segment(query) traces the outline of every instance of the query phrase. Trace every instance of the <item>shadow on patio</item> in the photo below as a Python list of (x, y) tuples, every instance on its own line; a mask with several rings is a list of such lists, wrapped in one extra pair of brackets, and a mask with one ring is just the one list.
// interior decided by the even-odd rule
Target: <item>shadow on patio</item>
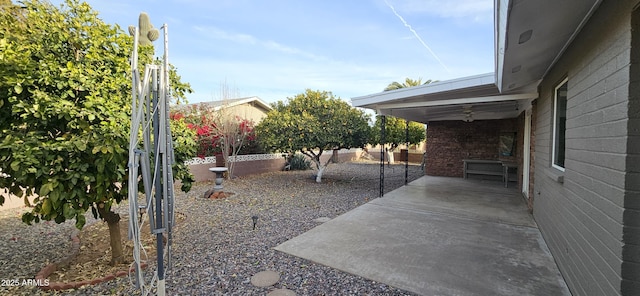
[(512, 188), (504, 188), (500, 182), (426, 176), (421, 178), (321, 225), (276, 247), (280, 251), (402, 289), (424, 295), (571, 295), (548, 249), (519, 192)]

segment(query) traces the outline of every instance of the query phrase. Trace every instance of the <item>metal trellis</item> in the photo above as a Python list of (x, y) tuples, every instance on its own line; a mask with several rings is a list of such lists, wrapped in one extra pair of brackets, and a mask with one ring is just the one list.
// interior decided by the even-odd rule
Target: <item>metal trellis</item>
[[(135, 286), (140, 289), (143, 295), (150, 294), (155, 279), (157, 295), (165, 295), (165, 277), (167, 269), (172, 267), (171, 255), (172, 229), (175, 221), (174, 206), (174, 195), (172, 165), (174, 160), (172, 138), (169, 119), (170, 88), (169, 79), (168, 48), (168, 29), (166, 24), (161, 28), (164, 34), (164, 46), (163, 63), (159, 65), (149, 64), (144, 66), (144, 76), (141, 81), (138, 65), (138, 28), (135, 29), (133, 50), (131, 60), (132, 82), (132, 110), (129, 155), (129, 176), (128, 181), (129, 215), (129, 238), (134, 241), (134, 254)], [(152, 234), (156, 236), (156, 244), (157, 262), (156, 271), (149, 286), (145, 285), (140, 254), (141, 249), (140, 236), (143, 220), (137, 221), (136, 216), (147, 213)], [(143, 181), (143, 201), (139, 196), (139, 180)], [(165, 269), (165, 259), (167, 263)]]

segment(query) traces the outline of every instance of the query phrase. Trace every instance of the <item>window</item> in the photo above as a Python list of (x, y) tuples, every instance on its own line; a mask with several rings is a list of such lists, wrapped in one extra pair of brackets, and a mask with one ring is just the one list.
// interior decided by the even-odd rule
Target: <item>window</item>
[(553, 161), (552, 166), (564, 172), (565, 162), (565, 141), (566, 121), (567, 99), (567, 79), (566, 79), (556, 87), (554, 97), (553, 139), (552, 156)]

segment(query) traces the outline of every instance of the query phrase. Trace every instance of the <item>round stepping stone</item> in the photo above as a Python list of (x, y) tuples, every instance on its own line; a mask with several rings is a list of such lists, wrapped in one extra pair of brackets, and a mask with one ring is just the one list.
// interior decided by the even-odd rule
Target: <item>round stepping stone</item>
[(280, 278), (280, 276), (278, 272), (274, 271), (261, 271), (256, 274), (251, 278), (251, 282), (254, 286), (259, 287), (266, 287), (271, 286), (278, 282)]
[(267, 294), (267, 296), (296, 296), (296, 294), (294, 291), (284, 288), (280, 288), (282, 289), (277, 289), (272, 291)]
[(323, 223), (327, 222), (331, 220), (331, 218), (327, 217), (320, 217), (316, 219), (313, 220), (318, 223)]

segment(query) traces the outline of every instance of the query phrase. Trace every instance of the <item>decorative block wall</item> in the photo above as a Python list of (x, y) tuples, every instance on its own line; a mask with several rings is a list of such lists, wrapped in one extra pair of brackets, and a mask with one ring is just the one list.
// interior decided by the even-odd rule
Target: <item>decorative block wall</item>
[[(408, 155), (409, 159), (408, 159), (410, 163), (416, 163), (420, 164), (422, 161), (423, 154), (418, 152), (410, 151), (409, 151)], [(375, 159), (373, 160), (379, 161), (380, 157), (380, 153), (379, 149), (374, 149), (376, 150), (369, 150), (368, 153)], [(401, 160), (401, 153), (400, 151), (396, 151), (395, 153), (394, 151), (394, 159), (396, 163), (402, 163), (405, 162)], [(385, 156), (385, 160), (386, 162), (386, 158)]]
[[(241, 155), (235, 160), (234, 173), (235, 177), (240, 177), (255, 174), (259, 174), (263, 173), (281, 171), (285, 165), (285, 158), (279, 153), (274, 154), (261, 154)], [(194, 158), (186, 163), (189, 167), (191, 172), (194, 176), (196, 182), (202, 182), (213, 181), (216, 175), (208, 170), (212, 167), (222, 166), (223, 162), (218, 161), (216, 166), (216, 157), (207, 157), (205, 158)], [(324, 163), (335, 153), (334, 162), (345, 162), (358, 158), (363, 151), (360, 149), (351, 149), (349, 150), (344, 149), (333, 152), (331, 151), (325, 151), (321, 157), (321, 162)]]

